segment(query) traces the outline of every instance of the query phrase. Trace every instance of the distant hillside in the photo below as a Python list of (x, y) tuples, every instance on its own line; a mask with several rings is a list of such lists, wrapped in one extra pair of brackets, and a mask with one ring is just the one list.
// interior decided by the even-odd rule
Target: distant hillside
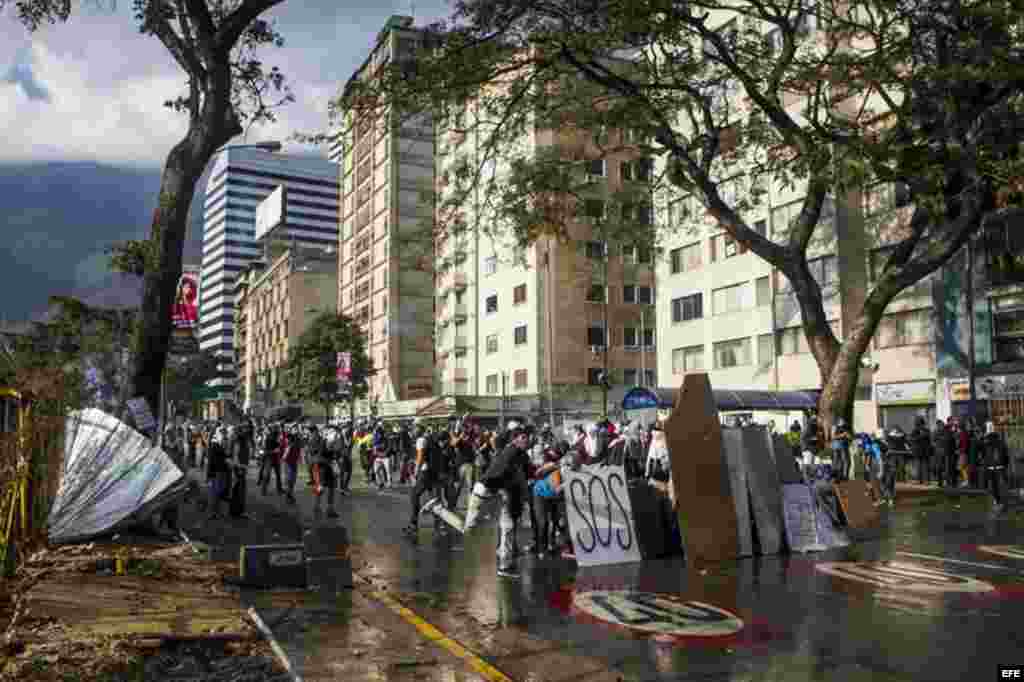
[[(143, 238), (148, 232), (159, 189), (160, 170), (110, 166), (87, 162), (52, 162), (33, 164), (0, 164), (0, 235), (0, 289), (8, 294), (0, 298), (0, 317), (7, 319), (24, 319), (44, 313), (50, 295), (74, 295), (99, 305), (138, 305), (142, 285), (134, 278), (109, 273), (104, 249), (116, 241)], [(191, 214), (192, 229), (185, 251), (185, 261), (199, 262), (201, 258), (201, 207), (203, 178)]]

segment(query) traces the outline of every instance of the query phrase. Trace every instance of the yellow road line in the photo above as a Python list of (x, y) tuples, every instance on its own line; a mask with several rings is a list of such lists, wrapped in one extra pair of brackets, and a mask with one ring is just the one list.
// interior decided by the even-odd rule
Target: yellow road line
[(512, 679), (488, 663), (458, 642), (449, 637), (389, 595), (381, 591), (372, 591), (371, 596), (386, 606), (416, 628), (423, 636), (439, 645), (453, 655), (467, 663), (470, 667), (490, 682), (514, 682)]

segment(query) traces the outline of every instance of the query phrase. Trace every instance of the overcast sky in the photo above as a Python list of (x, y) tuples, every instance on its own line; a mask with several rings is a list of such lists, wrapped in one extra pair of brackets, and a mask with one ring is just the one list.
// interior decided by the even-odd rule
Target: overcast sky
[[(14, 269), (22, 286), (31, 278), (27, 298), (0, 303), (0, 316), (11, 319), (39, 309), (51, 293), (68, 293), (69, 281), (80, 287), (97, 286), (105, 269), (102, 246), (116, 240), (145, 235), (156, 198), (123, 187), (125, 172), (138, 180), (138, 186), (148, 188), (159, 180), (159, 170), (168, 151), (186, 131), (184, 118), (161, 104), (184, 92), (185, 77), (157, 39), (139, 33), (129, 0), (119, 0), (112, 11), (108, 0), (86, 3), (67, 24), (45, 27), (31, 35), (16, 19), (12, 2), (0, 14), (0, 179), (0, 233), (0, 287), (9, 292)], [(414, 4), (389, 0), (288, 0), (264, 16), (274, 19), (287, 44), (264, 51), (264, 64), (279, 66), (289, 79), (297, 101), (279, 110), (277, 123), (253, 128), (247, 141), (288, 138), (294, 131), (314, 132), (326, 129), (328, 101), (366, 56), (378, 31), (391, 14), (414, 14), (418, 25), (446, 16), (450, 10), (445, 0), (415, 0)], [(286, 143), (285, 152), (309, 153), (317, 150)]]

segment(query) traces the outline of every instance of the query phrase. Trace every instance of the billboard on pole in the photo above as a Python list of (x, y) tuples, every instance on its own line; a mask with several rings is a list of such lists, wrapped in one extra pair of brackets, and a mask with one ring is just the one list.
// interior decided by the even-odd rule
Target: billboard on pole
[(274, 228), (285, 224), (286, 190), (282, 184), (274, 190), (261, 202), (256, 206), (255, 227), (255, 239), (259, 240)]
[(350, 384), (351, 378), (351, 352), (338, 352), (336, 358), (336, 378), (338, 383), (339, 389), (346, 387)]

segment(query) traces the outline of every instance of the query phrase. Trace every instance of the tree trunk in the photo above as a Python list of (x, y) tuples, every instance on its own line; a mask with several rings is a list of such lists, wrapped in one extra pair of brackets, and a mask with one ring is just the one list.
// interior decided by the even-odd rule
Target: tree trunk
[(211, 132), (209, 126), (194, 124), (185, 138), (174, 147), (168, 156), (162, 174), (158, 207), (154, 213), (150, 236), (157, 244), (158, 263), (146, 269), (140, 315), (140, 323), (136, 331), (136, 353), (133, 358), (127, 393), (129, 397), (144, 397), (154, 415), (159, 414), (160, 387), (172, 328), (171, 314), (178, 283), (182, 270), (182, 257), (187, 228), (187, 214), (198, 182), (215, 150), (231, 138), (231, 131), (223, 129)]
[(819, 424), (827, 438), (831, 435), (834, 424), (840, 418), (845, 419), (849, 429), (853, 430), (853, 411), (862, 358), (874, 334), (881, 317), (881, 312), (873, 314), (866, 309), (851, 327), (849, 338), (840, 344), (830, 366), (819, 361), (819, 367), (822, 377), (822, 392), (818, 402)]

